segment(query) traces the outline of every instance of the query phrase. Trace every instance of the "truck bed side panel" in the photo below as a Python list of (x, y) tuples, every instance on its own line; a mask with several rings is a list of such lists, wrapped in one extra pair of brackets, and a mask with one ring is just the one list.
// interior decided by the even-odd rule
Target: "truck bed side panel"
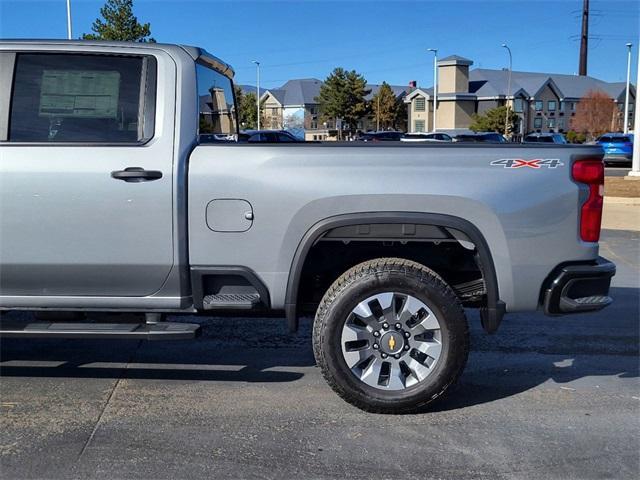
[[(560, 262), (594, 259), (597, 255), (597, 244), (580, 242), (578, 231), (578, 209), (586, 193), (570, 179), (571, 157), (583, 155), (600, 156), (599, 150), (589, 147), (551, 147), (436, 145), (431, 146), (310, 144), (304, 145), (202, 145), (195, 148), (189, 160), (189, 256), (191, 266), (228, 265), (246, 266), (256, 272), (270, 290), (272, 308), (283, 307), (288, 276), (294, 254), (303, 235), (316, 223), (328, 217), (347, 213), (400, 211), (445, 214), (466, 219), (477, 227), (486, 239), (495, 263), (500, 299), (506, 303), (508, 311), (531, 310), (537, 307), (541, 285), (551, 270)], [(252, 227), (245, 232), (214, 232), (206, 224), (206, 206), (213, 199), (240, 199), (248, 201), (253, 207), (254, 219)], [(554, 168), (540, 167), (505, 168), (490, 162), (510, 158), (527, 159), (559, 159), (561, 164)]]

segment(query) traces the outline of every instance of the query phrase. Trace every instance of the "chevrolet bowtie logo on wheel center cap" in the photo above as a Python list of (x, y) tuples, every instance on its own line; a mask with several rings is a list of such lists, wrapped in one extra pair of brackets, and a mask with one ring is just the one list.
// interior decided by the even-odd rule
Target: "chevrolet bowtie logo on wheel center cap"
[(380, 348), (383, 352), (388, 354), (393, 355), (402, 351), (404, 346), (404, 339), (403, 335), (399, 332), (391, 331), (393, 332), (388, 332), (382, 336), (380, 343)]

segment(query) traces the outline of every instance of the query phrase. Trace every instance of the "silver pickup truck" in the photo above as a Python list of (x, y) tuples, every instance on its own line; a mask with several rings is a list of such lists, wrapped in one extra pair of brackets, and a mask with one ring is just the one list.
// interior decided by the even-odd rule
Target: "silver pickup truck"
[(478, 308), (485, 331), (496, 332), (505, 313), (542, 310), (549, 316), (597, 310), (610, 304), (609, 285), (616, 266), (598, 256), (603, 184), (602, 149), (589, 146), (307, 142), (273, 144), (239, 143), (232, 67), (201, 49), (187, 46), (79, 41), (2, 41), (0, 49), (0, 310), (140, 312), (140, 324), (54, 321), (3, 322), (0, 336), (27, 337), (184, 339), (197, 336), (198, 324), (164, 320), (165, 313), (250, 316), (283, 313), (294, 332), (301, 314), (314, 314), (313, 343), (315, 357), (329, 385), (346, 400), (368, 411), (399, 413), (419, 410), (441, 395), (461, 374), (470, 348), (465, 308)]

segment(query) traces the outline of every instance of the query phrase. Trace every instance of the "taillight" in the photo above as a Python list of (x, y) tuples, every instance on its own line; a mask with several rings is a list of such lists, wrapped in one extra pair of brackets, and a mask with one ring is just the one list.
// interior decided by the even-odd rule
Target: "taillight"
[(586, 242), (597, 242), (600, 236), (603, 201), (604, 179), (604, 165), (602, 161), (589, 159), (590, 160), (579, 160), (574, 163), (572, 169), (572, 176), (575, 181), (589, 186), (589, 196), (581, 208), (580, 225), (580, 235), (582, 240)]

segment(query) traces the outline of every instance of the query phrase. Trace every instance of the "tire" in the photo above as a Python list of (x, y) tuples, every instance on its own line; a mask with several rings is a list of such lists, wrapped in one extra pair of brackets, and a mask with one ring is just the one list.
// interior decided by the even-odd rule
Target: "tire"
[(346, 401), (363, 410), (376, 413), (401, 414), (423, 411), (432, 402), (438, 398), (458, 379), (466, 363), (469, 349), (469, 337), (467, 321), (461, 304), (453, 290), (435, 272), (416, 262), (397, 258), (381, 258), (359, 264), (347, 271), (334, 282), (325, 294), (316, 313), (313, 329), (313, 346), (315, 358), (324, 378), (334, 391)]

